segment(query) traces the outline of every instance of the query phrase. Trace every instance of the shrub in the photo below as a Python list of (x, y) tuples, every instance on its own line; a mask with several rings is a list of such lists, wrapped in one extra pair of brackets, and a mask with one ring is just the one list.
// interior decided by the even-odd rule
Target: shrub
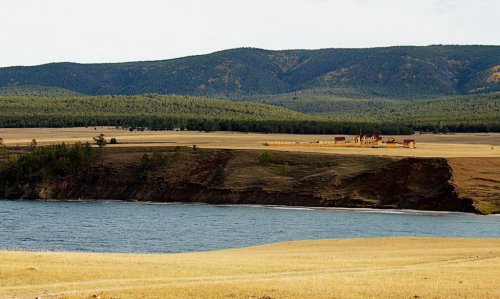
[(167, 159), (164, 153), (154, 149), (151, 160), (153, 168), (154, 167), (162, 167), (166, 165), (167, 163)]
[(100, 149), (106, 146), (107, 142), (104, 134), (101, 134), (93, 138), (96, 143), (96, 144), (99, 148)]
[(289, 176), (291, 172), (291, 170), (288, 163), (284, 163), (286, 164), (281, 165), (280, 170), (280, 175), (285, 176)]
[(264, 151), (262, 152), (261, 152), (258, 158), (259, 163), (262, 165), (267, 165), (272, 162), (272, 153), (269, 151)]
[(150, 170), (152, 167), (152, 163), (150, 158), (148, 154), (144, 154), (141, 159), (141, 168), (144, 170)]
[(226, 174), (224, 166), (220, 165), (218, 165), (215, 171), (213, 181), (216, 184), (221, 184), (225, 181), (226, 177)]

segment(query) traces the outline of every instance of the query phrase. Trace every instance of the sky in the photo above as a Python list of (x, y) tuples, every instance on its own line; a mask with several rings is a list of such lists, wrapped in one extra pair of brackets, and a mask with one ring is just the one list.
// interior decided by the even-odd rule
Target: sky
[(453, 44), (477, 44), (500, 45), (500, 0), (162, 0), (1, 0), (0, 5), (0, 66), (29, 65), (67, 61), (85, 63), (114, 62), (166, 59), (207, 53), (236, 47), (253, 47), (278, 50), (283, 49), (353, 48), (405, 45)]

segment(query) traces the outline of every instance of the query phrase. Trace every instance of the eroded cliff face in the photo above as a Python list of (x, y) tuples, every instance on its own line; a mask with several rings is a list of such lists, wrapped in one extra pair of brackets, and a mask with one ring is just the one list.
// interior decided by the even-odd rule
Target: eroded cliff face
[(108, 199), (169, 202), (201, 202), (215, 204), (252, 204), (345, 207), (393, 208), (479, 212), (472, 199), (460, 195), (453, 180), (453, 171), (446, 159), (436, 158), (402, 158), (279, 152), (272, 152), (269, 161), (262, 161), (260, 151), (212, 150), (196, 150), (185, 148), (177, 152), (171, 148), (161, 148), (166, 158), (165, 164), (146, 170), (140, 164), (142, 155), (153, 150), (146, 148), (108, 148), (106, 154), (105, 163), (73, 176), (32, 176), (16, 186), (10, 186), (3, 197), (17, 199)]

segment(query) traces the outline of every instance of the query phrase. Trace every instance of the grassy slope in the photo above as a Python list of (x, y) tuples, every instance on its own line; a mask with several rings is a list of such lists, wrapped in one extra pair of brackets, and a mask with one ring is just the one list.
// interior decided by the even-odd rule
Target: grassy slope
[(0, 252), (2, 279), (0, 283), (0, 298), (32, 298), (36, 296), (62, 298), (89, 298), (94, 295), (104, 298), (315, 298), (490, 298), (498, 296), (498, 272), (500, 268), (500, 239), (385, 238), (381, 239), (354, 239), (293, 242), (273, 244), (243, 249), (198, 253), (159, 255), (68, 253)]

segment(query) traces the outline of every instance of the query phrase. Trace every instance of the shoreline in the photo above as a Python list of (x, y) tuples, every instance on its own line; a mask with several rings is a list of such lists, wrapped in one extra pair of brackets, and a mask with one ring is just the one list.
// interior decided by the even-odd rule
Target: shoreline
[(161, 253), (155, 252), (141, 252), (89, 251), (67, 250), (52, 250), (42, 249), (38, 250), (22, 249), (16, 249), (0, 248), (0, 255), (3, 253), (14, 253), (12, 252), (32, 254), (33, 253), (59, 254), (92, 255), (119, 255), (142, 256), (164, 256), (214, 253), (245, 250), (257, 248), (274, 247), (283, 245), (288, 246), (292, 246), (295, 244), (303, 244), (319, 242), (361, 242), (406, 241), (469, 241), (473, 240), (484, 241), (500, 241), (500, 237), (453, 237), (434, 236), (412, 235), (406, 236), (369, 237), (328, 238), (291, 240), (265, 243), (240, 247), (231, 247), (219, 249), (192, 251), (168, 252)]
[(183, 206), (207, 206), (224, 208), (225, 207), (248, 208), (275, 209), (282, 210), (305, 211), (321, 211), (344, 212), (372, 213), (387, 214), (416, 215), (432, 215), (467, 216), (490, 217), (500, 217), (500, 213), (488, 214), (483, 214), (471, 212), (449, 211), (420, 210), (414, 209), (380, 208), (367, 208), (345, 207), (332, 207), (310, 206), (276, 205), (254, 204), (214, 204), (202, 202), (171, 202), (149, 201), (126, 200), (116, 199), (31, 199), (16, 199), (0, 198), (0, 201), (25, 201), (29, 202), (72, 203), (119, 203), (128, 204), (151, 205), (161, 205), (174, 206), (178, 205)]

